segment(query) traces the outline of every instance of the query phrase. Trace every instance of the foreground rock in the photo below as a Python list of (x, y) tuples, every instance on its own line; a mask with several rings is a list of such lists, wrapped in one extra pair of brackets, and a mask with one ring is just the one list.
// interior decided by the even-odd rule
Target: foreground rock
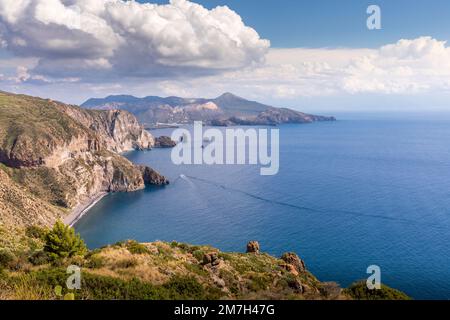
[(249, 253), (259, 254), (260, 252), (260, 246), (258, 242), (256, 241), (250, 241), (247, 245), (247, 247), (246, 252)]
[(304, 273), (306, 270), (305, 263), (299, 258), (297, 254), (290, 252), (282, 255), (281, 260), (282, 260), (286, 263), (285, 268), (286, 266), (286, 269), (294, 273), (299, 274)]
[(212, 252), (205, 254), (203, 257), (203, 265), (206, 266), (210, 266), (214, 267), (219, 265), (221, 261), (219, 258), (219, 256), (218, 252)]

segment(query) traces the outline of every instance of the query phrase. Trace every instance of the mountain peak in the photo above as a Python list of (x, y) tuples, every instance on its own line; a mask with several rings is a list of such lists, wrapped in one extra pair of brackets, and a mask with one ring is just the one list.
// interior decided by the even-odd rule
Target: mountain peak
[(228, 92), (223, 93), (222, 95), (215, 99), (221, 99), (225, 98), (228, 99), (233, 98), (242, 99), (242, 98), (237, 96), (232, 93)]

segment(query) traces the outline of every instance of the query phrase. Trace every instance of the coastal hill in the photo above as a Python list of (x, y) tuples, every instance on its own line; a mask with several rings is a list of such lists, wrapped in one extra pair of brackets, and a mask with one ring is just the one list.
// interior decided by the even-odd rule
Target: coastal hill
[(226, 93), (214, 99), (169, 97), (165, 98), (155, 96), (151, 96), (140, 98), (128, 95), (123, 95), (109, 96), (103, 99), (89, 99), (81, 106), (88, 109), (110, 110), (108, 109), (119, 109), (128, 111), (136, 115), (140, 122), (150, 126), (159, 123), (191, 123), (194, 121), (202, 121), (210, 125), (220, 126), (241, 125), (274, 125), (286, 123), (309, 123), (317, 121), (334, 121), (335, 117), (316, 116), (285, 108), (277, 108), (253, 101), (246, 100), (231, 93)]
[(135, 149), (148, 149), (153, 147), (155, 143), (153, 136), (142, 128), (134, 116), (125, 111), (91, 111), (49, 100), (0, 92), (0, 150), (1, 186), (5, 189), (0, 196), (1, 206), (7, 206), (0, 216), (0, 223), (14, 222), (14, 227), (29, 225), (31, 222), (50, 226), (59, 218), (64, 218), (71, 210), (84, 206), (104, 192), (132, 191), (144, 188), (145, 183), (166, 184), (164, 177), (150, 174), (153, 169), (133, 164), (118, 153)]
[[(244, 299), (407, 299), (406, 295), (387, 287), (379, 291), (368, 291), (363, 282), (344, 290), (334, 283), (324, 283), (315, 278), (307, 269), (304, 262), (294, 253), (287, 253), (278, 258), (263, 253), (256, 241), (249, 242), (245, 253), (225, 253), (209, 246), (197, 246), (175, 242), (169, 243), (159, 242), (142, 244), (135, 241), (123, 241), (100, 249), (88, 250), (80, 238), (69, 225), (80, 211), (76, 208), (89, 206), (98, 196), (107, 192), (130, 192), (141, 189), (147, 184), (163, 185), (169, 182), (164, 177), (149, 167), (135, 165), (118, 153), (129, 150), (153, 148), (155, 144), (168, 145), (168, 141), (155, 139), (145, 131), (133, 115), (123, 110), (94, 111), (45, 99), (0, 92), (0, 299)], [(72, 265), (82, 266), (82, 290), (55, 289), (67, 282), (66, 268)]]

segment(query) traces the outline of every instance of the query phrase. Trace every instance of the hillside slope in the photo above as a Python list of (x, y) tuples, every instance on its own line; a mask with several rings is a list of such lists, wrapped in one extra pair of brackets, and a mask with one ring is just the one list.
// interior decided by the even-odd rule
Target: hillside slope
[[(308, 271), (303, 261), (294, 253), (287, 252), (278, 258), (261, 252), (234, 253), (224, 252), (209, 246), (197, 246), (175, 242), (138, 243), (134, 241), (123, 241), (88, 253), (84, 255), (58, 261), (57, 266), (51, 265), (42, 251), (35, 251), (28, 262), (19, 262), (21, 271), (9, 271), (0, 272), (0, 299), (62, 299), (66, 295), (71, 295), (71, 299), (90, 300), (156, 300), (187, 300), (211, 299), (270, 300), (340, 300), (363, 299), (410, 299), (405, 294), (383, 285), (382, 289), (375, 292), (368, 289), (362, 281), (344, 290), (335, 282), (321, 282)], [(59, 297), (55, 292), (55, 287), (64, 285), (67, 278), (66, 267), (75, 264), (82, 268), (81, 290), (69, 290), (64, 287)], [(9, 264), (9, 268), (18, 266), (13, 257)]]
[(153, 147), (155, 142), (153, 136), (141, 127), (134, 116), (124, 111), (91, 111), (48, 100), (22, 95), (17, 95), (0, 92), (0, 164), (2, 185), (0, 199), (3, 209), (0, 215), (0, 224), (18, 227), (33, 224), (51, 225), (71, 210), (103, 192), (130, 191), (142, 189), (146, 183), (165, 184), (166, 180), (157, 174), (152, 176), (148, 172), (155, 172), (149, 168), (134, 165), (117, 153), (134, 149), (145, 149)]

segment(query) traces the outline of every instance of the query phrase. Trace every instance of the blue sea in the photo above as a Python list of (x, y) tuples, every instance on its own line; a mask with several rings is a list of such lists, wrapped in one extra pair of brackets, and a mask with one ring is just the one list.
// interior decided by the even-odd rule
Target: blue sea
[[(209, 244), (224, 251), (244, 252), (248, 240), (259, 240), (262, 251), (278, 256), (287, 251), (294, 251), (305, 261), (308, 269), (322, 281), (335, 281), (344, 286), (369, 276), (366, 272), (368, 266), (377, 265), (381, 268), (382, 282), (405, 292), (416, 299), (450, 299), (450, 119), (423, 120), (419, 116), (406, 119), (358, 119), (300, 125), (280, 125), (280, 172), (274, 176), (260, 176), (258, 166), (227, 165), (223, 166), (191, 165), (175, 166), (171, 161), (171, 149), (127, 153), (126, 157), (135, 163), (149, 165), (169, 178), (172, 184), (163, 188), (151, 187), (132, 193), (119, 193), (108, 195), (88, 212), (75, 227), (92, 249), (127, 238), (147, 242), (158, 240), (186, 242), (196, 244)], [(153, 131), (154, 135), (170, 135), (171, 129)]]

